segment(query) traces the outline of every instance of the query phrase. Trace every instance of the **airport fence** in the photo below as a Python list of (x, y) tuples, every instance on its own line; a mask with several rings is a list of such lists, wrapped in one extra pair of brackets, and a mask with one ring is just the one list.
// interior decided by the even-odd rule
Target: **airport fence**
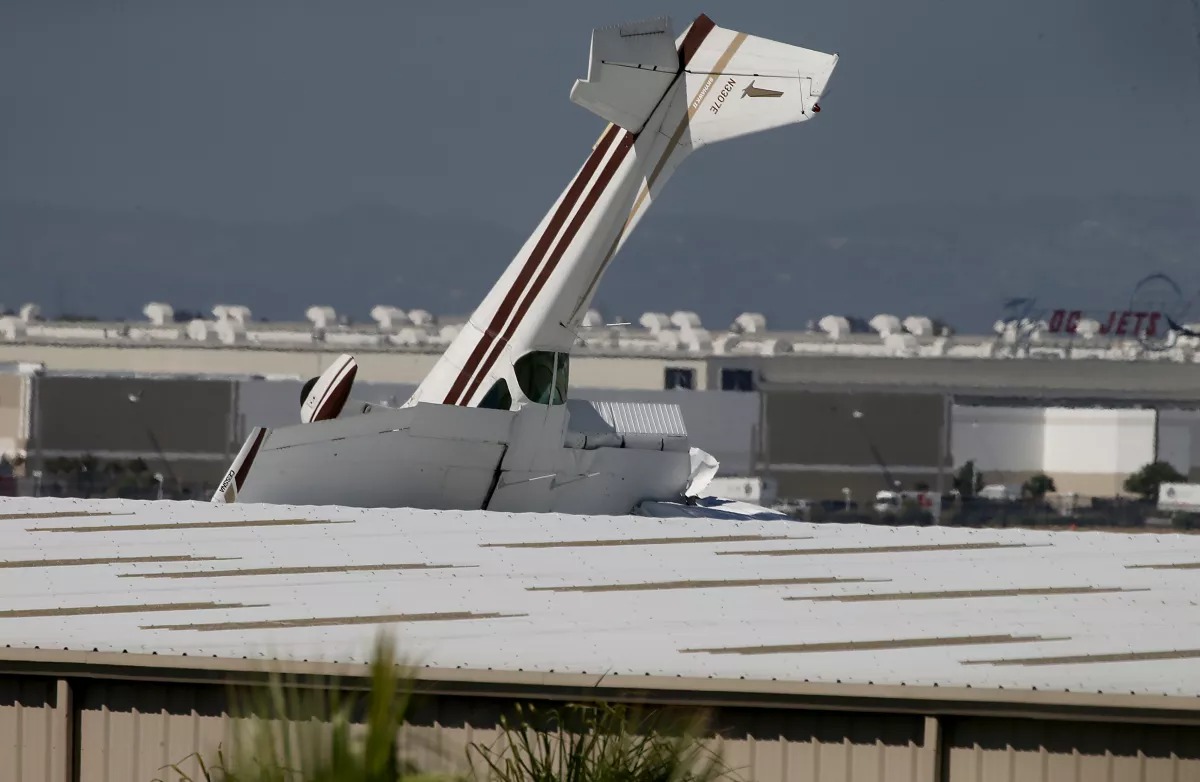
[[(1200, 530), (1200, 514), (1160, 512), (1153, 502), (1121, 497), (1081, 497), (1073, 495), (1050, 495), (1041, 500), (1028, 499), (1005, 501), (974, 498), (966, 500), (946, 498), (938, 515), (912, 504), (893, 512), (878, 513), (872, 507), (851, 503), (848, 508), (842, 500), (807, 503), (790, 511), (799, 520), (820, 523), (854, 523), (896, 526), (922, 526), (933, 525), (989, 528), (1096, 529), (1158, 528), (1181, 531)], [(39, 478), (31, 476), (0, 476), (0, 496), (95, 498), (194, 500), (208, 501), (216, 488), (211, 482), (180, 482), (143, 471), (131, 472), (98, 471), (93, 473), (44, 474)]]
[(87, 499), (110, 498), (149, 500), (163, 499), (176, 500), (199, 500), (206, 501), (211, 498), (216, 487), (208, 483), (180, 483), (168, 481), (133, 482), (126, 480), (101, 478), (95, 479), (82, 479), (71, 476), (44, 476), (40, 477), (0, 477), (0, 497), (54, 497)]
[(946, 498), (938, 515), (914, 505), (881, 514), (869, 506), (844, 507), (840, 501), (808, 504), (793, 514), (800, 520), (822, 523), (858, 523), (897, 526), (918, 526), (931, 525), (1000, 528), (1012, 527), (1053, 529), (1092, 528), (1126, 529), (1148, 527), (1182, 530), (1200, 529), (1200, 514), (1165, 514), (1157, 510), (1155, 503), (1133, 498), (1111, 497), (1080, 497), (1076, 495), (1049, 495), (1042, 499), (999, 500)]

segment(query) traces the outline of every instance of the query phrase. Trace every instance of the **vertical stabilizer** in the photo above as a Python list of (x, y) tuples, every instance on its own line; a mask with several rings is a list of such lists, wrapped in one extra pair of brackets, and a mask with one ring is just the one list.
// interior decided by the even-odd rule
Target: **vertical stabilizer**
[(598, 29), (593, 32), (588, 77), (576, 82), (570, 93), (571, 100), (612, 123), (634, 133), (640, 132), (649, 120), (652, 113), (675, 79), (680, 69), (678, 53), (668, 17)]
[(529, 403), (560, 404), (566, 399), (569, 353), (577, 338), (576, 329), (610, 261), (680, 162), (697, 147), (813, 118), (837, 57), (719, 27), (702, 14), (672, 43), (667, 20), (654, 20), (593, 31), (588, 78), (575, 83), (571, 100), (609, 121), (587, 160), (407, 404), (428, 403), (510, 408)]

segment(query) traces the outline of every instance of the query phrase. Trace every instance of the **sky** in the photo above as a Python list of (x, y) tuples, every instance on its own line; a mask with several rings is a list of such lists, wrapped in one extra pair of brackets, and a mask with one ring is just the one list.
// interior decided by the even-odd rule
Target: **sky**
[[(591, 27), (668, 12), (680, 31), (700, 8), (680, 2), (509, 2), (234, 2), (10, 0), (0, 5), (0, 198), (116, 208), (137, 207), (237, 219), (288, 218), (378, 201), (439, 213), (463, 210), (517, 226), (537, 219), (577, 166), (602, 122), (566, 99), (573, 79), (584, 75)], [(819, 123), (742, 140), (688, 165), (669, 201), (671, 208), (784, 215), (796, 210), (843, 210), (904, 200), (939, 201), (1027, 194), (1200, 193), (1200, 18), (1190, 0), (806, 0), (714, 0), (702, 9), (721, 24), (842, 55)], [(729, 202), (712, 204), (702, 185), (721, 180)]]
[(656, 211), (776, 219), (836, 216), (897, 204), (949, 204), (1052, 195), (1200, 195), (1200, 0), (713, 0), (701, 6), (671, 0), (592, 3), (549, 1), (401, 3), (378, 0), (211, 0), (202, 3), (173, 0), (8, 0), (0, 5), (0, 199), (114, 210), (142, 209), (236, 221), (286, 221), (373, 204), (388, 204), (423, 214), (472, 216), (527, 235), (582, 161), (604, 122), (567, 100), (572, 81), (585, 75), (591, 27), (670, 13), (679, 32), (701, 10), (725, 26), (841, 55), (818, 121), (741, 139), (696, 154), (674, 177)]

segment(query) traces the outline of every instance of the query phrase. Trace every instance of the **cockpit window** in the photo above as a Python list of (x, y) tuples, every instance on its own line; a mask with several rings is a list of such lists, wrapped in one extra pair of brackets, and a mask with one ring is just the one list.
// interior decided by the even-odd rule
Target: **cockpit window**
[(569, 354), (544, 351), (534, 351), (519, 358), (513, 367), (522, 392), (531, 401), (538, 404), (558, 405), (566, 402), (569, 380)]
[(499, 379), (483, 398), (478, 405), (480, 408), (504, 410), (511, 410), (512, 398), (506, 379)]
[(570, 357), (568, 353), (556, 353), (556, 369), (555, 392), (557, 401), (553, 404), (564, 404), (568, 396), (569, 376), (569, 359)]

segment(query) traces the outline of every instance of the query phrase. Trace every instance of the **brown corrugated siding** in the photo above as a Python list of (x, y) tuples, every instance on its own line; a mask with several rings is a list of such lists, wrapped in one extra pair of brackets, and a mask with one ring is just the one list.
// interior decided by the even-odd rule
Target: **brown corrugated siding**
[(923, 719), (912, 715), (881, 715), (847, 712), (738, 709), (722, 709), (715, 713), (715, 721), (727, 737), (719, 743), (726, 763), (744, 779), (765, 782), (800, 780), (818, 782), (922, 782), (921, 769), (931, 767), (930, 753), (923, 747)]
[(10, 438), (17, 442), (17, 448), (25, 447), (21, 437), (24, 409), (22, 403), (23, 390), (26, 380), (24, 376), (14, 374), (0, 373), (0, 440)]
[(946, 753), (944, 782), (1056, 782), (1060, 780), (1110, 782), (1182, 782), (1200, 779), (1200, 728), (1181, 726), (964, 718), (948, 721), (945, 730)]
[[(721, 749), (727, 762), (745, 781), (779, 782), (801, 779), (817, 782), (920, 782), (919, 769), (930, 764), (921, 745), (921, 718), (908, 715), (869, 715), (785, 710), (719, 709), (713, 712), (713, 725), (724, 738), (710, 740), (710, 745)], [(219, 744), (231, 748), (234, 721), (227, 718), (225, 689), (216, 685), (108, 683), (79, 682), (80, 782), (153, 779), (166, 764), (181, 762), (197, 751), (213, 757)], [(466, 747), (471, 741), (490, 744), (499, 738), (498, 719), (511, 702), (476, 697), (444, 696), (421, 699), (401, 735), (401, 753), (424, 770), (459, 772), (466, 771)], [(196, 773), (194, 759), (181, 764), (181, 771)], [(44, 753), (45, 743), (31, 743), (26, 749)], [(38, 779), (43, 777), (19, 776), (12, 779)]]
[[(936, 721), (915, 714), (874, 711), (870, 703), (860, 703), (857, 711), (826, 711), (792, 702), (777, 706), (713, 708), (709, 741), (746, 782), (1011, 782), (1200, 780), (1200, 727), (995, 717), (943, 717), (940, 740)], [(228, 690), (221, 684), (93, 679), (72, 679), (78, 747), (63, 739), (66, 712), (57, 708), (56, 680), (12, 674), (0, 678), (0, 782), (33, 782), (69, 780), (67, 762), (77, 760), (78, 782), (105, 782), (155, 779), (172, 762), (194, 778), (198, 769), (192, 756), (197, 750), (212, 758), (219, 747), (231, 748), (238, 721), (228, 718)], [(491, 743), (497, 740), (499, 716), (513, 706), (509, 697), (447, 694), (420, 696), (401, 735), (402, 755), (427, 771), (466, 771), (465, 747), (471, 742)]]
[(162, 776), (164, 765), (180, 763), (181, 770), (196, 778), (199, 769), (189, 756), (198, 751), (215, 754), (219, 745), (228, 741), (229, 728), (223, 688), (149, 683), (117, 683), (96, 681), (77, 684), (76, 705), (79, 710), (79, 782), (114, 782), (118, 780), (149, 780)]
[(56, 765), (64, 760), (55, 745), (55, 709), (56, 689), (54, 680), (33, 678), (0, 678), (0, 782), (57, 782), (61, 775), (56, 775)]

